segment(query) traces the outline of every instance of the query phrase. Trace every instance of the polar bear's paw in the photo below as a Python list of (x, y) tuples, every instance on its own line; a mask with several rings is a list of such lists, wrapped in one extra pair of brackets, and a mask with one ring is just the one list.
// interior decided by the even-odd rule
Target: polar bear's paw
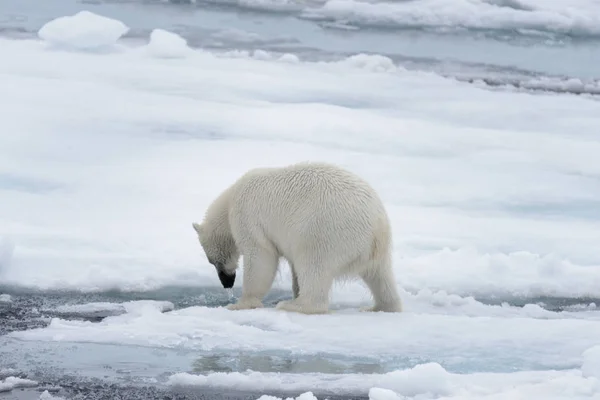
[(375, 306), (363, 306), (365, 307), (360, 307), (359, 311), (362, 312), (376, 312), (378, 311)]
[(230, 304), (226, 306), (227, 309), (232, 311), (239, 310), (245, 310), (252, 309), (263, 308), (263, 305), (261, 301), (257, 300), (241, 300), (236, 303)]
[(376, 306), (378, 305), (367, 307), (361, 307), (359, 310), (362, 312), (401, 312), (402, 310), (401, 305), (397, 304), (390, 304), (392, 305), (384, 306)]
[(276, 309), (284, 311), (300, 313), (305, 314), (326, 314), (330, 312), (326, 306), (317, 307), (300, 302), (296, 299), (290, 300), (281, 301), (277, 304)]

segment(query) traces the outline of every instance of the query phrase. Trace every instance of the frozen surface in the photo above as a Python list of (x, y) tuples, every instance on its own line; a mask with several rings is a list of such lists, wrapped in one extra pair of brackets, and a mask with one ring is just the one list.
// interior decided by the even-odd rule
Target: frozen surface
[(374, 2), (350, 0), (328, 0), (321, 6), (309, 9), (304, 13), (308, 17), (328, 18), (361, 25), (412, 28), (429, 28), (455, 30), (467, 28), (472, 29), (516, 30), (523, 34), (528, 31), (565, 34), (577, 36), (600, 36), (600, 6), (597, 0), (574, 0), (566, 2), (539, 0), (428, 0), (397, 2)]
[(595, 346), (590, 348), (583, 353), (583, 363), (582, 370), (583, 376), (588, 377), (592, 377), (600, 379), (600, 346)]
[[(426, 289), (460, 295), (593, 297), (600, 295), (599, 257), (595, 246), (600, 241), (598, 167), (600, 103), (582, 97), (491, 92), (431, 74), (407, 71), (392, 65), (386, 57), (360, 55), (339, 62), (295, 63), (220, 56), (196, 50), (188, 58), (167, 63), (149, 61), (141, 47), (117, 54), (94, 55), (46, 50), (39, 42), (1, 40), (0, 47), (8, 56), (0, 67), (4, 89), (0, 96), (5, 112), (2, 128), (23, 133), (0, 137), (6, 156), (0, 161), (3, 204), (0, 223), (15, 247), (0, 271), (2, 282), (42, 289), (72, 288), (81, 290), (148, 289), (169, 285), (218, 286), (218, 278), (206, 261), (191, 228), (214, 196), (250, 167), (282, 165), (306, 159), (334, 161), (366, 177), (382, 195), (394, 227), (397, 280), (400, 287), (413, 293)], [(366, 292), (360, 284), (337, 286), (334, 295), (348, 294), (352, 299)], [(276, 284), (289, 289), (289, 271), (285, 267)]]
[(189, 54), (190, 50), (185, 39), (174, 33), (161, 29), (154, 29), (151, 33), (149, 42), (147, 46), (147, 50), (150, 55), (161, 58), (182, 58)]
[(188, 374), (177, 374), (170, 377), (169, 384), (176, 386), (212, 387), (223, 389), (228, 387), (243, 388), (247, 390), (264, 390), (299, 391), (310, 390), (340, 394), (369, 393), (370, 399), (377, 400), (394, 400), (399, 398), (482, 399), (515, 398), (551, 398), (555, 399), (568, 398), (573, 399), (596, 398), (600, 393), (600, 382), (595, 378), (584, 378), (579, 370), (552, 371), (533, 371), (509, 373), (488, 373), (456, 374), (450, 373), (437, 363), (418, 364), (413, 368), (391, 372), (383, 375), (375, 374), (353, 374), (337, 375), (315, 374), (272, 374), (250, 373), (212, 374), (205, 376), (196, 376)]
[(63, 48), (70, 49), (82, 49), (91, 50), (101, 48), (105, 48), (113, 46), (121, 36), (128, 32), (129, 29), (123, 22), (87, 11), (81, 11), (73, 15), (57, 18), (45, 24), (38, 32), (39, 37), (50, 44)]
[(362, 313), (351, 310), (341, 310), (328, 316), (307, 316), (281, 313), (271, 309), (257, 310), (250, 312), (232, 312), (225, 309), (195, 306), (164, 313), (158, 306), (152, 304), (121, 315), (108, 317), (99, 323), (53, 318), (48, 327), (10, 333), (9, 337), (25, 340), (117, 344), (232, 354), (246, 351), (292, 357), (307, 355), (347, 355), (390, 366), (403, 365), (408, 360), (437, 360), (453, 370), (462, 371), (476, 369), (491, 370), (543, 368), (571, 368), (581, 365), (582, 352), (598, 343), (600, 332), (600, 320), (597, 315), (590, 319), (575, 318), (567, 313), (550, 313), (552, 317), (530, 315), (516, 307), (514, 315), (473, 317), (462, 313), (406, 312), (400, 315)]
[[(0, 135), (0, 285), (6, 294), (13, 290), (144, 291), (168, 287), (219, 288), (218, 278), (204, 256), (192, 228), (214, 197), (250, 167), (283, 165), (307, 159), (336, 162), (366, 177), (381, 194), (393, 225), (396, 280), (407, 311), (398, 315), (359, 313), (355, 309), (370, 302), (367, 290), (357, 281), (334, 287), (331, 315), (321, 316), (288, 315), (270, 308), (236, 313), (198, 299), (176, 306), (174, 300), (97, 301), (54, 307), (48, 327), (26, 330), (13, 329), (0, 339), (0, 353), (20, 368), (40, 363), (85, 371), (90, 376), (137, 376), (141, 381), (182, 386), (303, 393), (302, 400), (324, 392), (368, 393), (373, 400), (438, 397), (451, 399), (548, 398), (590, 398), (599, 397), (600, 277), (599, 150), (600, 102), (590, 97), (493, 91), (430, 73), (407, 70), (386, 56), (358, 54), (335, 61), (309, 61), (291, 52), (283, 55), (260, 49), (218, 54), (189, 48), (182, 38), (164, 30), (149, 31), (145, 42), (122, 45), (119, 52), (89, 53), (88, 49), (113, 45), (128, 27), (86, 12), (44, 27), (68, 52), (39, 40), (0, 40), (0, 103), (4, 114), (0, 124)], [(520, 27), (541, 31), (596, 35), (598, 13), (591, 0), (570, 8), (540, 1), (433, 1), (361, 3), (337, 0), (310, 7), (312, 12), (338, 16), (349, 23), (402, 24), (415, 18), (430, 26), (487, 24), (487, 28)], [(275, 285), (289, 291), (292, 283), (285, 263)], [(9, 315), (20, 298), (1, 307)], [(574, 87), (585, 83), (575, 80), (564, 83)], [(119, 365), (109, 372), (103, 366)]]
[(10, 303), (12, 300), (11, 296), (8, 294), (0, 294), (0, 303)]

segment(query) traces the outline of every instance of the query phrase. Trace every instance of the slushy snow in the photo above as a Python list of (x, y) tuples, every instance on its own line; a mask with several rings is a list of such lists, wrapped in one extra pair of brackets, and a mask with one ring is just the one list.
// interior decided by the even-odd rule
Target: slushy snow
[(190, 54), (191, 49), (188, 47), (186, 39), (174, 33), (161, 29), (154, 29), (151, 33), (149, 42), (146, 48), (149, 55), (160, 58), (183, 58)]
[(39, 37), (48, 43), (62, 48), (82, 50), (88, 50), (101, 49), (113, 46), (121, 36), (127, 33), (129, 29), (123, 22), (87, 11), (81, 11), (73, 15), (61, 17), (55, 19), (45, 24), (38, 32)]

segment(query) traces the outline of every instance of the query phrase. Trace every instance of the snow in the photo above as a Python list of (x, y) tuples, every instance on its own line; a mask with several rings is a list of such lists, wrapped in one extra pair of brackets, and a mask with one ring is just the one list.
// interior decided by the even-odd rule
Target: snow
[(392, 390), (396, 393), (411, 397), (424, 394), (437, 397), (451, 394), (455, 390), (451, 385), (452, 376), (437, 363), (419, 364), (412, 369), (394, 371), (384, 375), (376, 374), (280, 374), (251, 372), (247, 373), (213, 373), (205, 376), (182, 373), (172, 375), (169, 379), (168, 383), (173, 386), (209, 387), (218, 389), (231, 388), (238, 390), (248, 390), (265, 391), (278, 389), (283, 391), (304, 390), (312, 385), (315, 389), (331, 391), (340, 394), (348, 394), (364, 392), (374, 385), (378, 385)]
[(32, 387), (39, 385), (36, 381), (21, 378), (13, 376), (10, 376), (0, 381), (0, 393), (10, 391), (17, 388)]
[(402, 400), (395, 392), (387, 389), (377, 388), (376, 389), (375, 387), (370, 389), (368, 394), (370, 400)]
[(189, 54), (191, 50), (187, 45), (187, 41), (182, 37), (174, 33), (161, 29), (154, 29), (150, 35), (150, 40), (146, 48), (149, 54), (155, 57), (162, 58), (184, 58)]
[(438, 30), (453, 31), (464, 29), (491, 29), (507, 31), (517, 30), (522, 34), (558, 33), (579, 36), (600, 36), (600, 9), (596, 0), (574, 0), (567, 3), (541, 0), (518, 0), (514, 1), (494, 0), (425, 0), (405, 2), (372, 2), (353, 0), (329, 0), (318, 6), (307, 8), (302, 15), (308, 18), (342, 21), (345, 25), (352, 24), (382, 27), (409, 28), (430, 28)]
[(11, 368), (3, 368), (1, 369), (0, 370), (0, 380), (1, 380), (7, 377), (15, 375), (17, 371), (15, 369)]
[(62, 397), (54, 396), (51, 394), (50, 394), (48, 390), (44, 390), (46, 391), (42, 392), (39, 398), (39, 400), (66, 400)]
[(437, 363), (418, 364), (410, 369), (398, 370), (384, 374), (282, 374), (249, 372), (245, 373), (214, 373), (203, 376), (181, 373), (172, 375), (169, 379), (169, 385), (183, 387), (207, 387), (217, 389), (231, 388), (264, 391), (293, 392), (310, 390), (341, 395), (362, 394), (369, 394), (369, 398), (374, 400), (419, 399), (429, 399), (433, 398), (448, 399), (547, 398), (596, 398), (600, 393), (600, 383), (597, 379), (582, 376), (581, 371), (576, 369), (557, 371), (527, 371), (507, 373), (483, 373), (457, 374), (448, 372)]
[(13, 242), (8, 238), (0, 235), (0, 273), (9, 266), (12, 256), (14, 248)]
[[(374, 185), (387, 206), (394, 232), (394, 269), (406, 311), (400, 314), (359, 313), (357, 307), (370, 303), (368, 292), (359, 281), (334, 286), (331, 315), (311, 316), (279, 312), (271, 308), (233, 312), (221, 307), (188, 306), (178, 309), (169, 301), (98, 302), (58, 306), (48, 327), (8, 333), (6, 340), (109, 344), (188, 352), (200, 357), (220, 354), (238, 361), (242, 372), (171, 373), (168, 383), (177, 386), (201, 386), (269, 392), (289, 391), (309, 400), (323, 392), (360, 393), (374, 400), (418, 399), (581, 398), (599, 396), (600, 279), (599, 162), (600, 102), (584, 97), (492, 91), (429, 73), (405, 70), (385, 56), (357, 54), (336, 62), (307, 62), (292, 54), (276, 55), (263, 50), (216, 53), (190, 49), (178, 35), (157, 28), (145, 46), (120, 48), (119, 52), (48, 51), (47, 42), (71, 49), (111, 47), (128, 29), (119, 22), (86, 12), (48, 22), (39, 32), (43, 41), (0, 39), (1, 132), (20, 132), (0, 135), (0, 284), (15, 287), (85, 291), (148, 290), (169, 286), (220, 287), (219, 280), (203, 254), (190, 223), (199, 220), (214, 197), (250, 167), (283, 165), (308, 159), (335, 162), (362, 175)], [(415, 15), (435, 26), (447, 18), (494, 27), (508, 21), (519, 27), (595, 30), (597, 15), (586, 0), (578, 0), (581, 9), (562, 10), (557, 3), (518, 0), (528, 11), (498, 6), (499, 1), (425, 0), (440, 14)], [(331, 0), (321, 11), (358, 20), (403, 22), (415, 2), (371, 3)], [(545, 296), (573, 299), (582, 304), (553, 311), (542, 307)], [(281, 372), (252, 361), (253, 357), (291, 359), (289, 370)], [(302, 359), (322, 361), (322, 372), (303, 373)], [(291, 290), (290, 273), (284, 264), (275, 286)], [(66, 314), (106, 316), (101, 322), (68, 320)], [(343, 372), (357, 363), (375, 373)], [(0, 385), (27, 384), (7, 376)], [(524, 307), (509, 306), (507, 302), (519, 298)]]
[[(219, 286), (218, 278), (204, 257), (191, 227), (216, 195), (250, 167), (282, 165), (308, 159), (333, 161), (366, 177), (380, 193), (390, 213), (394, 231), (396, 280), (400, 288), (415, 295), (424, 290), (458, 295), (508, 298), (516, 296), (599, 297), (600, 291), (598, 244), (600, 228), (594, 219), (600, 191), (593, 178), (600, 172), (596, 158), (600, 144), (595, 134), (600, 118), (600, 103), (585, 98), (492, 92), (427, 73), (392, 69), (386, 57), (360, 55), (340, 62), (294, 63), (219, 56), (200, 50), (175, 63), (152, 62), (138, 50), (98, 55), (44, 51), (39, 42), (1, 40), (3, 54), (14, 54), (0, 64), (5, 131), (21, 131), (22, 135), (3, 135), (0, 142), (7, 155), (0, 160), (3, 206), (0, 210), (2, 237), (11, 237), (12, 261), (0, 269), (2, 283), (45, 289), (109, 290), (146, 290), (170, 285)], [(367, 292), (361, 284), (336, 285), (333, 298), (363, 301)], [(290, 288), (289, 270), (284, 268), (276, 283), (278, 287)]]
[(597, 345), (586, 350), (583, 354), (583, 361), (582, 372), (583, 376), (588, 377), (592, 377), (600, 379), (600, 345)]
[(40, 38), (54, 46), (62, 48), (80, 50), (97, 50), (111, 47), (116, 43), (118, 39), (130, 30), (123, 22), (87, 11), (81, 11), (73, 15), (60, 17), (50, 21), (40, 28), (38, 34)]
[(0, 294), (0, 303), (11, 303), (12, 301), (12, 297), (8, 294)]
[[(295, 398), (295, 400), (317, 400), (317, 396), (316, 398), (312, 393), (313, 392), (306, 392)], [(279, 400), (279, 398), (273, 396), (265, 395), (264, 395), (260, 397), (259, 396), (258, 400)], [(288, 398), (288, 400), (292, 399)]]

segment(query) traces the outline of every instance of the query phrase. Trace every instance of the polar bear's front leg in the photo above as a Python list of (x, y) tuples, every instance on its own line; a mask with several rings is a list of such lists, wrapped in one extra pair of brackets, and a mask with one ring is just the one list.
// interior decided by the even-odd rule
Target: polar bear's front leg
[(274, 280), (277, 271), (278, 261), (277, 255), (267, 250), (261, 249), (256, 250), (252, 253), (245, 253), (244, 258), (244, 273), (243, 280), (242, 295), (237, 303), (228, 305), (228, 310), (237, 310), (263, 308), (262, 300), (270, 289)]

